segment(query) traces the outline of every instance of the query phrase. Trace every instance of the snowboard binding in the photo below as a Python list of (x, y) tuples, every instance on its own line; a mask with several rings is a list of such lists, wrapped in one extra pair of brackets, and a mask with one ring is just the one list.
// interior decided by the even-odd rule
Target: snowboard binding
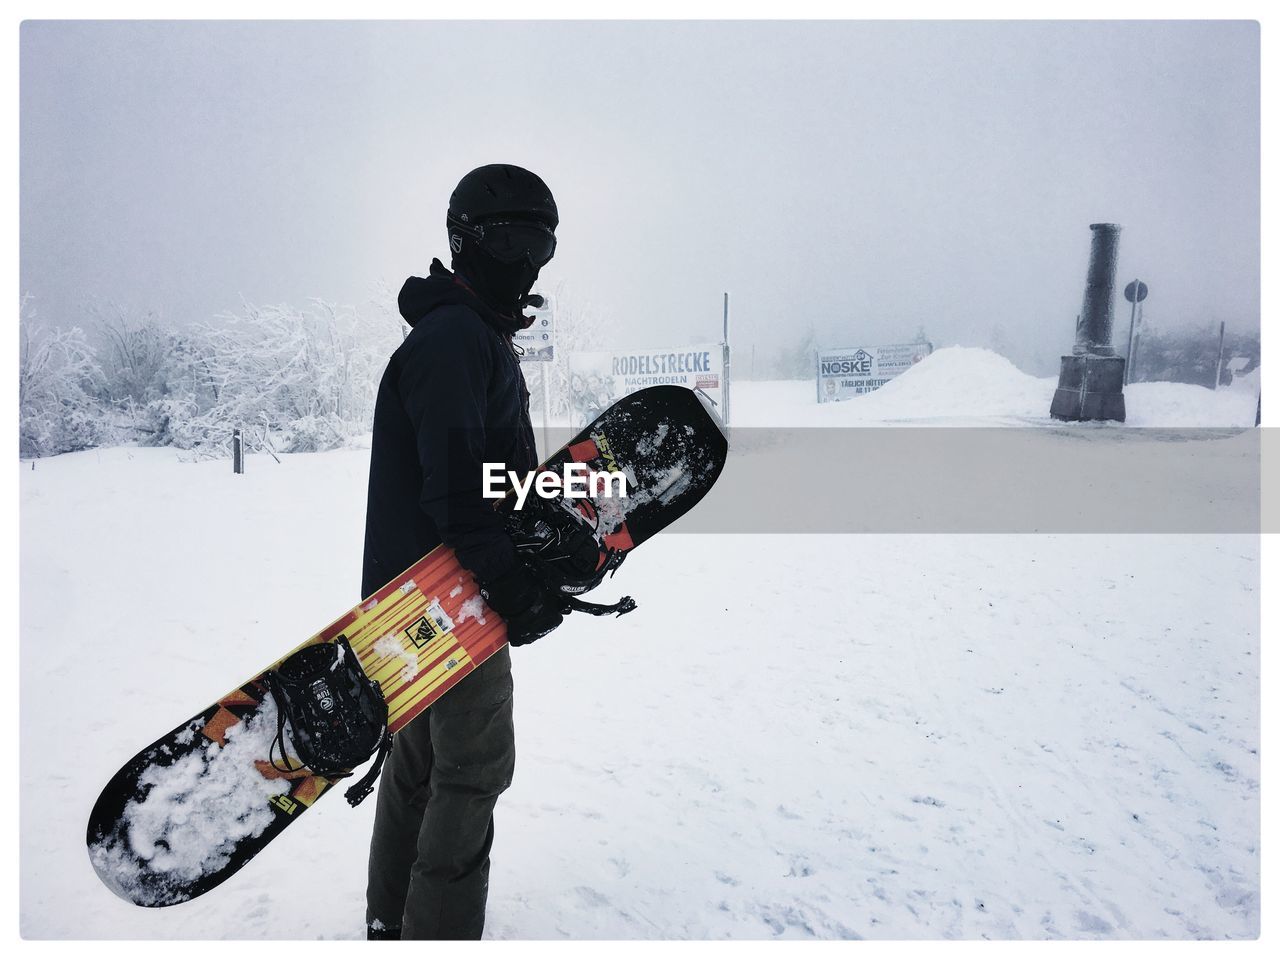
[(636, 603), (629, 597), (624, 597), (615, 604), (598, 604), (583, 600), (578, 596), (599, 585), (606, 575), (612, 575), (625, 559), (626, 553), (607, 546), (596, 524), (586, 515), (563, 500), (536, 500), (521, 510), (508, 512), (505, 524), (518, 553), (532, 562), (532, 566), (550, 587), (561, 594), (564, 613), (575, 610), (595, 615), (622, 614), (635, 609)]
[(536, 562), (551, 583), (566, 594), (577, 595), (592, 589), (621, 564), (625, 555), (606, 546), (596, 527), (579, 511), (559, 500), (539, 500), (526, 504), (523, 510), (509, 512), (506, 517), (506, 526), (518, 553)]
[[(388, 728), (388, 709), (378, 684), (367, 677), (345, 636), (340, 636), (332, 643), (319, 643), (302, 648), (264, 676), (276, 704), (278, 729), (270, 760), (273, 766), (282, 773), (294, 773), (304, 769), (332, 781), (350, 776), (353, 769), (376, 752), (376, 759), (369, 771), (346, 792), (346, 799), (354, 807), (370, 794), (392, 741)], [(301, 765), (293, 766), (285, 748), (285, 724), (288, 728), (288, 742)], [(278, 746), (281, 755), (278, 763), (275, 752)]]

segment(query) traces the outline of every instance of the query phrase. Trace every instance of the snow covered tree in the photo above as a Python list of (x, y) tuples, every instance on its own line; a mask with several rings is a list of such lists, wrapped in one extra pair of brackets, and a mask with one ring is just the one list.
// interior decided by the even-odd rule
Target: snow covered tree
[(35, 329), (35, 313), (27, 296), (19, 304), (19, 444), (21, 457), (39, 457), (92, 448), (111, 438), (112, 431), (97, 396), (102, 374), (88, 341), (80, 327)]
[(1144, 381), (1165, 381), (1190, 383), (1212, 388), (1217, 370), (1218, 346), (1217, 325), (1200, 325), (1169, 329), (1159, 329), (1148, 321), (1140, 330), (1140, 343), (1130, 376), (1131, 382)]
[(778, 373), (782, 379), (811, 379), (815, 374), (815, 354), (820, 346), (814, 325), (811, 321), (799, 337), (792, 345), (781, 350), (778, 357)]
[(175, 368), (175, 362), (182, 359), (183, 334), (165, 330), (156, 315), (148, 314), (139, 320), (131, 319), (120, 306), (96, 307), (90, 314), (95, 318), (94, 339), (98, 345), (96, 353), (102, 374), (101, 398), (105, 406), (114, 411), (117, 428), (125, 439), (136, 439), (151, 445), (169, 444), (167, 404), (163, 402), (175, 388), (181, 390), (186, 384), (185, 371)]
[(99, 319), (95, 327), (102, 346), (98, 351), (98, 358), (109, 400), (114, 403), (143, 405), (165, 390), (164, 375), (169, 347), (166, 335), (155, 316), (149, 314), (139, 321), (130, 320), (121, 306), (97, 310)]
[[(387, 357), (402, 338), (398, 326), (322, 300), (312, 300), (304, 310), (285, 305), (261, 306), (245, 303), (240, 313), (224, 315), (197, 328), (187, 364), (195, 391), (162, 400), (175, 445), (212, 453), (228, 449), (232, 429), (241, 427), (262, 442), (274, 431), (288, 453), (329, 449), (370, 428), (378, 378)], [(212, 399), (205, 404), (195, 395), (203, 385)]]

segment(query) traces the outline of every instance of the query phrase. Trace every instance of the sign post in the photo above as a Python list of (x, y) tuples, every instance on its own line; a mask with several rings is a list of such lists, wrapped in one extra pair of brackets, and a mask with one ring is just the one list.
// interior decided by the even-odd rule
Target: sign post
[(722, 360), (723, 372), (723, 419), (726, 427), (729, 423), (730, 407), (730, 386), (731, 360), (729, 334), (729, 294), (725, 291), (723, 303), (723, 356)]
[(544, 364), (541, 370), (542, 398), (543, 457), (550, 455), (550, 442), (549, 412), (550, 402), (550, 365), (555, 359), (555, 314), (553, 297), (540, 296), (530, 301), (529, 310), (534, 318), (533, 323), (527, 328), (516, 332), (513, 337), (513, 343), (522, 349), (521, 362), (539, 362)]
[(1136, 319), (1140, 311), (1140, 305), (1149, 292), (1146, 284), (1136, 278), (1124, 287), (1124, 296), (1131, 304), (1131, 319), (1126, 356), (1126, 361), (1123, 384), (1127, 385), (1130, 383), (1134, 357)]
[(1218, 354), (1214, 386), (1215, 392), (1218, 388), (1221, 378), (1225, 337), (1225, 321), (1221, 321), (1220, 324)]

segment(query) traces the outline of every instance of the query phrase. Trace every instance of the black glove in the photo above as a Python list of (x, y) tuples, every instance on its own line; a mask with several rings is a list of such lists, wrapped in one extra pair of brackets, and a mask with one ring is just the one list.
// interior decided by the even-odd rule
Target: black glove
[(516, 564), (504, 574), (480, 584), (481, 595), (492, 609), (502, 617), (507, 627), (508, 641), (513, 647), (530, 643), (546, 635), (560, 625), (563, 620), (563, 599), (559, 592), (547, 585), (524, 560), (517, 560)]
[(518, 552), (536, 566), (536, 570), (549, 582), (559, 586), (566, 595), (577, 595), (591, 590), (620, 565), (627, 554), (603, 545), (594, 527), (575, 511), (568, 511), (548, 501), (538, 501), (524, 510), (510, 512), (506, 519), (507, 530)]

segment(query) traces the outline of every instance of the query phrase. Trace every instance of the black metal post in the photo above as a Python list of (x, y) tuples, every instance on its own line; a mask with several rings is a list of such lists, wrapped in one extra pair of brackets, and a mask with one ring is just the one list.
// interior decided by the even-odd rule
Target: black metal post
[(1216, 391), (1221, 382), (1222, 367), (1225, 341), (1225, 321), (1221, 321), (1220, 326), (1218, 352), (1215, 380), (1213, 389)]

